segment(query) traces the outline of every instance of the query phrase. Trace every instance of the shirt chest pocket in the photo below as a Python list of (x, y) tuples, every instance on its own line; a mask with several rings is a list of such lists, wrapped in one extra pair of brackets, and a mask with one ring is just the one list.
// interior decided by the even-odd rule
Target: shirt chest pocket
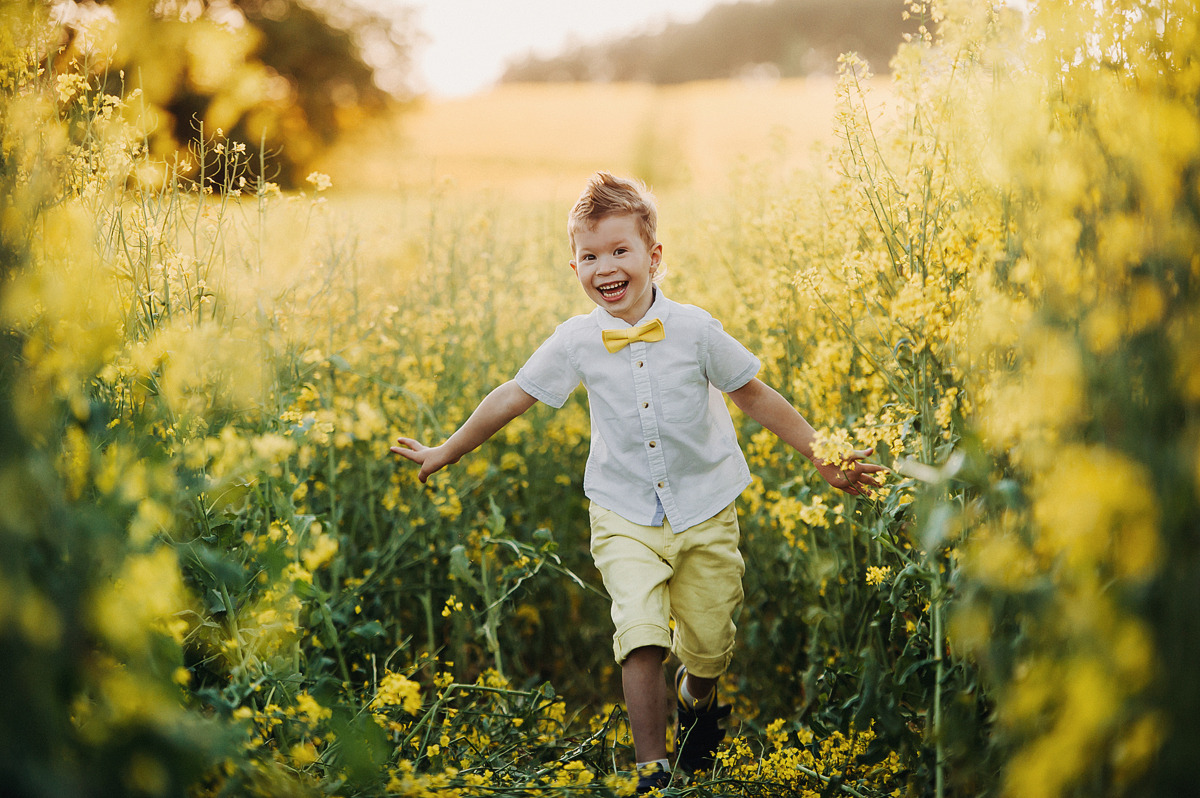
[(703, 374), (694, 368), (664, 374), (657, 379), (662, 416), (667, 422), (682, 423), (694, 421), (702, 416), (708, 404), (709, 392), (709, 385)]

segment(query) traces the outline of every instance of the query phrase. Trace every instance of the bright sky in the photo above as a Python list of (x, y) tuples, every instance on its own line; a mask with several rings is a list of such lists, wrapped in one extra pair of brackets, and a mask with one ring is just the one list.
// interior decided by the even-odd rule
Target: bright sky
[(721, 0), (382, 0), (417, 8), (417, 22), (428, 38), (418, 56), (419, 87), (439, 96), (461, 96), (486, 88), (500, 77), (507, 62), (533, 52), (542, 56), (560, 53), (568, 43), (592, 44), (611, 36), (655, 30), (667, 21), (688, 22), (696, 20)]

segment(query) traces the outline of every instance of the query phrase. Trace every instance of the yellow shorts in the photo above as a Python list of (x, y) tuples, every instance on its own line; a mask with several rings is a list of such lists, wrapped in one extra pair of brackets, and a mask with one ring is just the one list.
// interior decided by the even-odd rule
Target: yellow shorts
[[(724, 673), (731, 659), (736, 630), (735, 620), (743, 601), (742, 577), (746, 566), (738, 548), (740, 533), (733, 503), (705, 522), (676, 535), (666, 520), (661, 528), (634, 524), (614, 512), (591, 503), (591, 553), (612, 601), (612, 617), (615, 625), (614, 656), (619, 663), (640, 646), (658, 646), (672, 650), (690, 672), (701, 678), (714, 678)], [(674, 621), (674, 636), (669, 622)]]

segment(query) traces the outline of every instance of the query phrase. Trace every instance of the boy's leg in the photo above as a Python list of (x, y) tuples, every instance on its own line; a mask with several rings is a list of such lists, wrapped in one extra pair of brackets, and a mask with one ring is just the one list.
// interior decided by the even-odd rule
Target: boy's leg
[(691, 773), (710, 770), (714, 766), (717, 748), (726, 735), (725, 731), (719, 723), (731, 713), (731, 704), (719, 704), (715, 682), (706, 696), (694, 698), (689, 695), (690, 691), (683, 686), (690, 676), (684, 665), (680, 665), (676, 672), (674, 683), (675, 688), (677, 716), (676, 739), (676, 764), (685, 771)]
[[(671, 642), (669, 615), (669, 582), (673, 569), (666, 560), (664, 546), (671, 537), (669, 528), (636, 525), (593, 503), (591, 507), (591, 553), (612, 600), (612, 616), (615, 628), (613, 652), (622, 669), (622, 683), (638, 763), (667, 763), (666, 730), (669, 713), (669, 691), (664, 670), (665, 654)], [(660, 775), (669, 776), (668, 768), (662, 767)]]
[(672, 613), (676, 622), (674, 644), (675, 652), (684, 664), (676, 672), (674, 693), (677, 700), (677, 764), (687, 771), (712, 769), (717, 748), (726, 733), (718, 723), (730, 713), (730, 706), (719, 704), (716, 689), (717, 679), (730, 662), (736, 630), (735, 619), (743, 599), (742, 579), (746, 566), (738, 548), (740, 537), (735, 509), (731, 505), (711, 519), (683, 533), (681, 550), (674, 560), (675, 572), (670, 588)]
[(706, 678), (698, 677), (690, 673), (686, 673), (683, 680), (683, 690), (686, 691), (686, 698), (690, 698), (693, 703), (703, 703), (711, 693), (712, 689), (716, 686), (718, 680), (715, 678)]
[(624, 694), (638, 762), (649, 762), (667, 758), (665, 739), (668, 713), (668, 690), (663, 667), (665, 649), (654, 646), (644, 646), (632, 651), (622, 664), (622, 677)]
[(735, 508), (731, 506), (679, 536), (679, 550), (672, 559), (674, 569), (669, 586), (671, 612), (675, 623), (673, 644), (674, 652), (687, 667), (687, 689), (695, 698), (703, 698), (730, 663), (736, 634), (736, 619), (744, 597), (742, 582), (746, 564), (739, 550), (740, 533)]

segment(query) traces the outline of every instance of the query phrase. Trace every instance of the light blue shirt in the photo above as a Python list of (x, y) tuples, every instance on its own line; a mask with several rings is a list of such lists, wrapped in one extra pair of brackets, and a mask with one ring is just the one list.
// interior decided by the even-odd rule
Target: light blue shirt
[(516, 383), (532, 397), (559, 409), (581, 381), (588, 393), (591, 419), (591, 446), (583, 482), (587, 498), (637, 524), (660, 525), (663, 512), (676, 532), (682, 532), (724, 510), (750, 483), (750, 474), (722, 394), (744, 387), (759, 372), (760, 362), (703, 309), (670, 301), (658, 290), (656, 298), (641, 322), (659, 317), (665, 328), (665, 339), (654, 343), (634, 342), (614, 354), (606, 351), (601, 331), (631, 326), (601, 309), (564, 321), (516, 374)]

